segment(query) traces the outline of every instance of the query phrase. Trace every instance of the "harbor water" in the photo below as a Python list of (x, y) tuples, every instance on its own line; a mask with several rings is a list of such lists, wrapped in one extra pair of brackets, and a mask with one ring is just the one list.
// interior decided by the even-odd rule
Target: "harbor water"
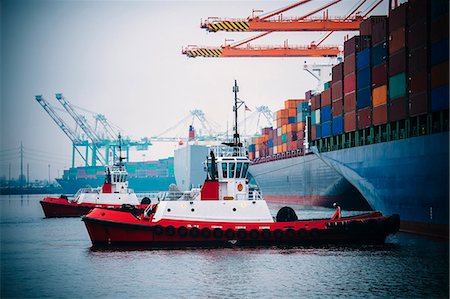
[[(369, 246), (328, 246), (204, 249), (166, 250), (129, 249), (102, 250), (93, 248), (84, 225), (79, 218), (45, 219), (38, 201), (43, 197), (38, 195), (22, 196), (0, 196), (1, 223), (1, 298), (161, 298), (354, 298), (449, 298), (449, 240), (436, 240), (403, 233), (388, 237), (385, 245)], [(299, 217), (327, 217), (333, 215), (333, 210), (318, 208), (297, 208)], [(270, 206), (275, 213), (279, 206)]]

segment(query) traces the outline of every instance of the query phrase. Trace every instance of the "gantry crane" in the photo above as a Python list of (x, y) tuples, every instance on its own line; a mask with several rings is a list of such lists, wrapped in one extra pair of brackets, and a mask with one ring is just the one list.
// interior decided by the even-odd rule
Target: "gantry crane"
[[(281, 14), (286, 11), (311, 1), (311, 0), (299, 2), (271, 13), (264, 16), (253, 16), (246, 19), (224, 19), (216, 17), (210, 17), (206, 20), (201, 22), (201, 28), (205, 29), (209, 32), (225, 31), (232, 32), (279, 31), (352, 31), (359, 30), (359, 26), (363, 19), (360, 15), (356, 15), (350, 18), (337, 18), (339, 17), (330, 18), (326, 11), (321, 18), (310, 18), (311, 16), (332, 6), (343, 0), (336, 0), (317, 9), (301, 17), (293, 18), (284, 18)], [(278, 16), (277, 18), (272, 18)]]

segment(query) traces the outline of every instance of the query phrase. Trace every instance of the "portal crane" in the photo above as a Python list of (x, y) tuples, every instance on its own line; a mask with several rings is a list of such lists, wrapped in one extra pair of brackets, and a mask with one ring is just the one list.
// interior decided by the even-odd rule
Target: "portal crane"
[(102, 152), (97, 152), (97, 146), (101, 146), (102, 141), (100, 138), (91, 127), (84, 116), (78, 114), (68, 101), (65, 98), (61, 93), (57, 93), (56, 98), (62, 105), (69, 114), (92, 142), (93, 146), (92, 147), (92, 165), (95, 166), (97, 159), (104, 165), (107, 165), (108, 163), (107, 159), (100, 153)]
[[(65, 134), (72, 142), (74, 146), (73, 145), (73, 150), (76, 150), (80, 156), (84, 161), (87, 166), (87, 156), (86, 159), (76, 146), (77, 145), (82, 145), (88, 147), (88, 141), (79, 139), (79, 137), (67, 124), (54, 110), (50, 104), (44, 99), (42, 95), (36, 95), (35, 97), (36, 101), (40, 104), (47, 113)], [(72, 165), (74, 165), (75, 154), (72, 157)]]
[[(246, 19), (223, 19), (215, 17), (210, 17), (206, 20), (201, 22), (201, 28), (205, 29), (209, 32), (225, 31), (232, 32), (270, 31), (350, 31), (359, 30), (359, 26), (363, 19), (361, 16), (357, 15), (351, 18), (330, 18), (327, 12), (324, 13), (322, 18), (309, 18), (313, 15), (330, 7), (342, 1), (343, 0), (336, 0), (301, 17), (293, 18), (284, 18), (281, 13), (310, 1), (301, 1), (282, 9), (280, 9), (266, 16), (253, 16)], [(279, 16), (274, 19), (269, 19), (277, 15)]]
[(103, 114), (96, 114), (94, 117), (96, 121), (96, 126), (97, 128), (97, 123), (98, 121), (102, 125), (109, 140), (114, 140), (118, 139), (118, 135), (109, 123), (106, 118)]

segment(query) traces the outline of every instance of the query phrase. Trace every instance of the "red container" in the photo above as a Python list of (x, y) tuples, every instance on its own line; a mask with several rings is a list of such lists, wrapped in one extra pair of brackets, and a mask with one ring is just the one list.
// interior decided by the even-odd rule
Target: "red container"
[(372, 111), (372, 121), (373, 125), (379, 125), (386, 124), (387, 122), (388, 117), (387, 116), (387, 104), (376, 107), (374, 107)]
[(405, 27), (400, 27), (394, 31), (390, 32), (389, 39), (389, 52), (391, 55), (395, 53), (401, 49), (405, 48), (406, 44), (405, 42), (406, 38), (406, 34)]
[(431, 43), (434, 43), (440, 40), (445, 39), (449, 37), (449, 14), (446, 14), (438, 19), (431, 22), (431, 28), (430, 33)]
[(360, 34), (363, 35), (368, 35), (372, 36), (372, 40), (373, 38), (374, 28), (378, 26), (379, 27), (384, 24), (384, 28), (386, 28), (387, 20), (387, 16), (372, 16), (362, 21), (360, 27)]
[(391, 54), (389, 58), (389, 76), (393, 76), (395, 75), (406, 71), (406, 61), (407, 57), (405, 49), (403, 49), (395, 54)]
[(358, 129), (362, 129), (370, 127), (371, 123), (372, 123), (371, 118), (371, 108), (369, 107), (368, 107), (358, 110)]
[(343, 96), (343, 81), (341, 80), (334, 83), (333, 84), (331, 90), (332, 88), (332, 100), (333, 102), (338, 100), (342, 100)]
[(409, 26), (408, 31), (408, 47), (410, 50), (413, 49), (426, 46), (428, 37), (428, 31), (429, 33), (428, 27), (428, 23), (425, 19)]
[(332, 81), (334, 82), (341, 81), (343, 78), (343, 71), (344, 63), (342, 62), (336, 65), (332, 68)]
[(376, 45), (387, 40), (388, 34), (388, 27), (387, 29), (388, 22), (388, 18), (385, 16), (376, 16), (377, 20), (372, 28), (372, 45)]
[(311, 138), (312, 140), (316, 140), (316, 127), (314, 124), (311, 128)]
[(344, 94), (349, 94), (347, 93), (355, 92), (356, 88), (356, 78), (355, 73), (352, 73), (344, 77)]
[(344, 131), (345, 133), (352, 132), (356, 130), (356, 111), (351, 111), (353, 112), (346, 113), (344, 116)]
[(306, 92), (305, 95), (305, 100), (308, 101), (311, 99), (312, 95), (312, 91), (310, 90)]
[(428, 66), (427, 51), (427, 47), (422, 47), (412, 50), (410, 50), (408, 60), (409, 72), (410, 74), (414, 74), (422, 72), (427, 72)]
[(387, 74), (387, 65), (388, 64), (384, 63), (383, 64), (376, 66), (372, 68), (372, 87), (375, 88), (387, 84), (388, 77)]
[(347, 113), (351, 112), (356, 110), (356, 92), (351, 92), (353, 93), (346, 94), (344, 97), (344, 112)]
[(411, 94), (409, 100), (409, 108), (410, 116), (412, 117), (419, 116), (425, 114), (427, 114), (428, 110), (428, 99), (427, 94), (428, 93), (425, 92), (418, 94)]
[(344, 58), (344, 76), (345, 76), (356, 71), (356, 54), (352, 54)]
[(433, 88), (437, 88), (443, 86), (448, 86), (449, 84), (449, 63), (447, 60), (446, 62), (433, 66), (431, 70), (431, 87)]
[(406, 97), (401, 97), (394, 100), (390, 100), (389, 107), (389, 120), (392, 121), (396, 121), (405, 119), (407, 114), (407, 104)]
[(334, 117), (342, 115), (343, 111), (343, 100), (341, 99), (332, 103), (332, 116)]
[(344, 42), (344, 57), (347, 57), (348, 55), (355, 54), (358, 52), (363, 50), (369, 47), (371, 47), (371, 36), (361, 35), (359, 36), (354, 36), (348, 40)]
[(304, 130), (299, 130), (301, 131), (297, 131), (297, 139), (299, 140), (303, 140), (305, 136), (304, 134)]
[(412, 75), (410, 75), (409, 80), (409, 93), (412, 94), (416, 94), (424, 92), (428, 91), (427, 90), (427, 78), (428, 80), (427, 72), (419, 72), (419, 73)]
[(408, 3), (404, 3), (395, 9), (390, 11), (389, 20), (389, 32), (391, 32), (401, 27), (405, 27), (407, 24), (407, 9)]
[(321, 106), (319, 107), (326, 106), (332, 105), (331, 104), (331, 88), (330, 88), (326, 90), (324, 90), (321, 94)]

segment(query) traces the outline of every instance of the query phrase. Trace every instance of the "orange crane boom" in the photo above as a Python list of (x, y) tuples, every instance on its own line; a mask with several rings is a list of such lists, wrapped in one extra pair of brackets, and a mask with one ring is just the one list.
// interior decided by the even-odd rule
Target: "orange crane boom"
[(231, 46), (213, 47), (204, 47), (188, 46), (182, 50), (182, 54), (183, 54), (191, 58), (200, 57), (213, 57), (217, 58), (232, 57), (335, 57), (342, 52), (341, 51), (338, 46), (325, 46), (317, 47), (313, 45), (309, 46), (289, 46), (286, 44), (283, 46), (248, 46), (241, 48)]

